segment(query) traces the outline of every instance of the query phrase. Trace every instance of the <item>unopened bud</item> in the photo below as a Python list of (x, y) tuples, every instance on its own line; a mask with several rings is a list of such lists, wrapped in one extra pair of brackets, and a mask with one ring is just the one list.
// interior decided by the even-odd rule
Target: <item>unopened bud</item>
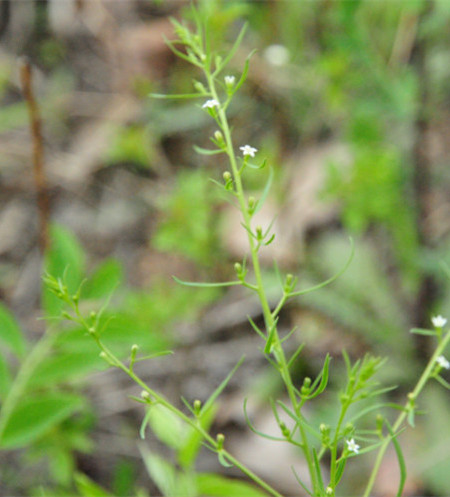
[(140, 395), (142, 399), (146, 401), (150, 401), (151, 399), (150, 394), (146, 391), (142, 391)]
[(240, 275), (242, 272), (242, 265), (240, 263), (236, 262), (234, 265), (234, 268), (237, 274)]
[(197, 415), (200, 411), (201, 407), (201, 401), (197, 399), (193, 401), (193, 405), (194, 411)]
[(201, 93), (206, 93), (206, 89), (202, 83), (198, 81), (194, 81), (193, 85), (196, 90)]
[(219, 433), (218, 435), (217, 433), (216, 440), (218, 445), (218, 449), (222, 449), (225, 440), (225, 436), (221, 433)]

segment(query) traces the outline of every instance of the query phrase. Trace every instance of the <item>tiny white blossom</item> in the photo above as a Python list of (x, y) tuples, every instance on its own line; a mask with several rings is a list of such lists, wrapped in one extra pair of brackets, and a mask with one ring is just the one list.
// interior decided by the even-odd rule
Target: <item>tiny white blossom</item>
[(352, 438), (351, 440), (347, 440), (346, 442), (348, 447), (348, 450), (357, 454), (359, 452), (360, 446), (357, 444), (356, 443), (354, 439)]
[(431, 320), (434, 327), (438, 328), (442, 328), (447, 323), (447, 319), (443, 317), (440, 315), (436, 316), (433, 316)]
[(233, 86), (235, 82), (235, 76), (229, 75), (228, 75), (224, 77), (225, 82), (227, 86)]
[(242, 152), (244, 156), (249, 156), (254, 157), (256, 152), (257, 152), (257, 149), (248, 145), (243, 145), (245, 146), (241, 146), (240, 149)]
[(442, 355), (436, 359), (436, 361), (441, 367), (446, 369), (450, 369), (450, 362)]
[(219, 107), (219, 103), (218, 101), (214, 99), (209, 99), (211, 100), (207, 100), (202, 106), (202, 108), (210, 108)]

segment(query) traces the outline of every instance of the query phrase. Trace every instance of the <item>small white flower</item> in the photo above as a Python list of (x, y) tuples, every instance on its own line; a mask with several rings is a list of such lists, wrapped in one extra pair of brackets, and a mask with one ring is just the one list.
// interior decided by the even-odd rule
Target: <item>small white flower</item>
[(436, 359), (436, 361), (441, 367), (446, 369), (450, 369), (450, 362), (442, 355)]
[(245, 146), (241, 146), (240, 149), (242, 152), (244, 156), (249, 156), (254, 157), (256, 152), (257, 152), (257, 149), (248, 145), (243, 145)]
[(289, 62), (290, 58), (290, 53), (288, 49), (284, 45), (278, 44), (274, 44), (267, 47), (264, 51), (264, 56), (267, 61), (270, 64), (274, 66), (281, 66), (285, 65)]
[(202, 106), (202, 108), (210, 108), (219, 107), (219, 103), (218, 101), (214, 99), (209, 99), (211, 100), (207, 100)]
[(440, 315), (430, 318), (434, 327), (438, 328), (442, 328), (447, 323), (447, 319), (443, 317)]
[(235, 76), (229, 75), (228, 75), (224, 77), (225, 83), (228, 86), (232, 87), (234, 85), (235, 81)]
[(347, 440), (346, 442), (348, 447), (348, 450), (357, 454), (359, 452), (360, 446), (357, 444), (356, 443), (354, 439), (352, 438), (351, 440)]

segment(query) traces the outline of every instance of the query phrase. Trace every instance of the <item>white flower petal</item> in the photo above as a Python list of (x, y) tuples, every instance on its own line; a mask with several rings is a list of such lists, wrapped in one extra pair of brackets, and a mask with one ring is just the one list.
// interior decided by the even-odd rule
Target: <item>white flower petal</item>
[(357, 454), (359, 452), (360, 446), (357, 444), (356, 443), (354, 439), (352, 438), (351, 440), (347, 440), (346, 442), (348, 447), (348, 450)]
[(245, 146), (241, 146), (240, 149), (245, 157), (246, 156), (254, 157), (256, 152), (257, 152), (257, 149), (248, 145), (243, 145)]
[(442, 355), (436, 359), (436, 361), (442, 368), (446, 369), (450, 369), (450, 362)]
[(442, 328), (447, 323), (447, 319), (440, 315), (430, 318), (434, 327), (438, 328)]
[(202, 108), (212, 108), (220, 106), (218, 101), (214, 99), (209, 99), (211, 100), (207, 100), (202, 106)]

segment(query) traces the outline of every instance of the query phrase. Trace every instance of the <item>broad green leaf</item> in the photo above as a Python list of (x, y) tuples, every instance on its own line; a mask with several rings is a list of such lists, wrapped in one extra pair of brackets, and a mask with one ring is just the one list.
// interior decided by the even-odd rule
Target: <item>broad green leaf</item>
[(10, 373), (8, 365), (4, 357), (0, 353), (0, 404), (8, 392), (10, 388), (12, 381), (11, 373)]
[[(192, 427), (189, 427), (183, 442), (179, 448), (177, 456), (178, 461), (181, 467), (185, 469), (192, 467), (195, 461), (202, 444), (203, 438), (199, 431)], [(214, 404), (210, 409), (200, 415), (199, 420), (201, 427), (206, 431), (208, 431), (214, 419), (217, 409), (217, 408)]]
[(99, 358), (98, 352), (91, 340), (92, 353), (86, 353), (82, 351), (64, 352), (60, 352), (48, 358), (37, 366), (35, 373), (29, 382), (29, 387), (39, 387), (71, 381), (83, 377), (89, 372), (97, 367), (101, 367), (105, 364), (103, 360)]
[(123, 269), (121, 263), (114, 259), (108, 259), (99, 266), (83, 286), (82, 293), (83, 298), (89, 299), (106, 297), (121, 283), (123, 275)]
[(224, 477), (219, 475), (207, 473), (201, 473), (197, 475), (197, 484), (199, 495), (211, 497), (267, 497), (267, 494), (252, 485), (248, 483)]
[(113, 497), (113, 494), (110, 493), (91, 480), (89, 477), (82, 473), (76, 473), (74, 476), (75, 484), (80, 494), (84, 497)]
[[(59, 225), (53, 225), (51, 229), (51, 246), (46, 255), (45, 266), (45, 272), (56, 278), (62, 279), (71, 293), (75, 293), (78, 289), (83, 279), (85, 264), (85, 253), (76, 238), (71, 232)], [(63, 305), (59, 299), (44, 285), (42, 298), (44, 309), (47, 315), (52, 316), (59, 315)]]
[(156, 405), (149, 408), (148, 417), (148, 423), (151, 429), (158, 438), (160, 440), (165, 444), (172, 448), (177, 449), (181, 446), (183, 439), (184, 426), (179, 418), (165, 407), (161, 405)]
[(145, 465), (150, 476), (163, 495), (168, 497), (176, 495), (174, 492), (176, 483), (176, 470), (169, 462), (153, 453), (141, 446), (141, 452)]
[(25, 352), (26, 347), (26, 343), (20, 328), (17, 322), (12, 314), (4, 305), (0, 303), (0, 341), (11, 349), (18, 357), (22, 357)]
[(33, 397), (25, 398), (12, 414), (6, 426), (0, 441), (0, 447), (4, 449), (10, 449), (26, 446), (45, 434), (53, 426), (70, 416), (74, 412), (81, 409), (83, 402), (82, 398), (73, 394), (61, 393), (48, 393)]

